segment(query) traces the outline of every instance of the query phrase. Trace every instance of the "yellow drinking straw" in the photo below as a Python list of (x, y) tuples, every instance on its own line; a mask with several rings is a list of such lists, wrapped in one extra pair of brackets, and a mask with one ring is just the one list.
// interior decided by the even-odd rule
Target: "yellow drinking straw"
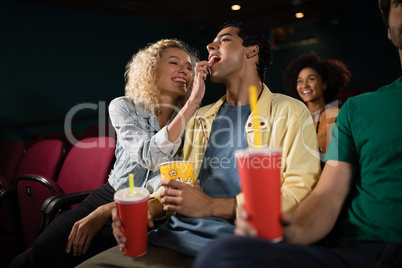
[(252, 122), (253, 128), (255, 132), (254, 137), (254, 144), (255, 148), (261, 148), (262, 146), (262, 142), (261, 133), (259, 127), (258, 111), (257, 104), (257, 90), (256, 86), (250, 86), (249, 88), (250, 102), (252, 117)]
[(134, 194), (134, 178), (132, 173), (130, 173), (129, 176), (129, 180), (130, 194)]

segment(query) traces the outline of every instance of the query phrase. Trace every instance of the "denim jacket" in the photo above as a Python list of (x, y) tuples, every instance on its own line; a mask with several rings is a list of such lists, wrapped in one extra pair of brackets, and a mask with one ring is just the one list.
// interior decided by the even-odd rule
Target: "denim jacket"
[[(111, 101), (109, 108), (109, 114), (111, 122), (117, 134), (116, 151), (115, 150), (116, 161), (108, 180), (110, 184), (116, 191), (122, 188), (129, 187), (128, 177), (129, 173), (133, 173), (134, 177), (134, 185), (141, 187), (146, 187), (152, 193), (159, 186), (160, 180), (159, 164), (171, 160), (180, 147), (181, 139), (175, 143), (171, 143), (168, 139), (167, 129), (167, 125), (161, 129), (157, 118), (153, 113), (146, 109), (143, 103), (134, 103), (133, 100), (123, 97), (119, 97)], [(173, 119), (177, 113), (175, 110), (169, 122)]]

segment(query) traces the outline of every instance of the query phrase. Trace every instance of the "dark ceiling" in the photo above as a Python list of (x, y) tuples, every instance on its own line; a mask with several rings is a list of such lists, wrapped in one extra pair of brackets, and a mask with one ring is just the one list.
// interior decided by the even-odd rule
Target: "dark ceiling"
[[(188, 0), (186, 1), (180, 0), (13, 0), (17, 1), (59, 7), (96, 12), (113, 14), (157, 21), (188, 24), (204, 28), (218, 27), (222, 23), (230, 19), (238, 19), (256, 28), (264, 29), (291, 23), (297, 20), (294, 15), (296, 11), (303, 11), (306, 19), (314, 18), (340, 10), (346, 0), (204, 0), (200, 1)], [(239, 4), (243, 7), (238, 11), (232, 11), (230, 8), (232, 4)]]

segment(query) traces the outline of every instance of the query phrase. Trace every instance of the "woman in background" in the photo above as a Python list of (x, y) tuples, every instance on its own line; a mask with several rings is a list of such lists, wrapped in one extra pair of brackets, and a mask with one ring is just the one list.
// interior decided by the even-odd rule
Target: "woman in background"
[(300, 56), (290, 63), (284, 73), (284, 88), (288, 94), (304, 102), (307, 106), (312, 116), (315, 125), (320, 153), (325, 155), (331, 139), (331, 132), (334, 121), (339, 112), (339, 107), (337, 102), (332, 103), (338, 95), (339, 91), (347, 86), (350, 80), (351, 73), (342, 61), (331, 59), (322, 59), (316, 53), (311, 53)]
[(36, 240), (31, 250), (21, 254), (13, 260), (11, 267), (74, 267), (89, 258), (117, 244), (111, 228), (111, 210), (115, 206), (113, 198), (116, 191), (129, 186), (128, 178), (130, 173), (134, 174), (135, 185), (148, 188), (151, 193), (158, 187), (160, 181), (159, 164), (173, 159), (181, 144), (181, 137), (188, 121), (200, 104), (205, 91), (204, 81), (207, 75), (207, 69), (203, 67), (194, 68), (199, 54), (183, 42), (172, 39), (164, 39), (150, 45), (136, 53), (128, 64), (125, 75), (126, 79), (125, 96), (114, 99), (109, 106), (109, 113), (111, 121), (117, 135), (116, 152), (116, 161), (106, 184), (95, 190), (79, 205), (73, 209), (62, 214), (53, 221)]

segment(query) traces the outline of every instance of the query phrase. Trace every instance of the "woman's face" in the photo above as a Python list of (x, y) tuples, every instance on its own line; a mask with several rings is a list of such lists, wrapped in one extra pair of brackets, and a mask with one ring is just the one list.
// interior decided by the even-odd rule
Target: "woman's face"
[(307, 67), (300, 71), (297, 81), (296, 88), (297, 86), (297, 91), (302, 100), (306, 103), (310, 102), (314, 102), (318, 100), (323, 100), (324, 98), (323, 92), (326, 88), (326, 84), (322, 82), (322, 78), (313, 68)]
[(180, 96), (185, 95), (189, 88), (192, 80), (192, 71), (191, 58), (186, 52), (181, 49), (177, 48), (168, 48), (162, 55), (158, 63), (156, 73), (158, 80), (158, 88), (161, 95), (168, 95), (176, 98)]

